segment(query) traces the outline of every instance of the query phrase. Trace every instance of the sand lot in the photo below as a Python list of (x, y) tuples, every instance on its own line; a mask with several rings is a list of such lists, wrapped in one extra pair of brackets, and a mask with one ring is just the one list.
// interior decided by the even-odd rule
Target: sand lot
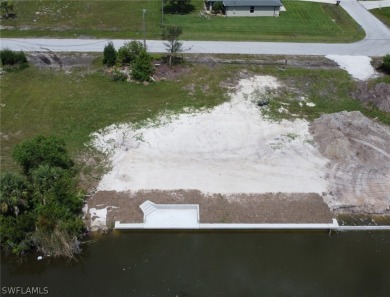
[(102, 179), (98, 186), (98, 191), (107, 191), (170, 190), (189, 189), (198, 190), (204, 193), (220, 193), (224, 194), (281, 192), (286, 193), (321, 193), (327, 190), (325, 175), (327, 159), (319, 153), (309, 132), (309, 123), (303, 120), (275, 122), (263, 118), (260, 109), (256, 104), (258, 100), (267, 98), (267, 91), (277, 88), (280, 83), (272, 76), (256, 76), (251, 78), (240, 80), (236, 88), (231, 94), (231, 100), (210, 110), (181, 114), (172, 118), (162, 115), (156, 123), (149, 123), (137, 129), (130, 124), (111, 126), (95, 134), (93, 143), (96, 147), (110, 156), (112, 168)]

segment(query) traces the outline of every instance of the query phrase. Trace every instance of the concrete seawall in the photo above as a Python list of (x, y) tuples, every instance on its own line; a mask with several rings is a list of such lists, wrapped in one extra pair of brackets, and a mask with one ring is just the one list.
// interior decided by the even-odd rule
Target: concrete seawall
[(199, 205), (195, 204), (157, 204), (147, 200), (139, 206), (144, 214), (143, 223), (122, 223), (116, 220), (114, 229), (119, 230), (324, 230), (347, 231), (387, 230), (390, 230), (390, 226), (340, 226), (334, 217), (331, 223), (242, 223), (200, 223)]
[(115, 226), (114, 229), (119, 230), (320, 230), (343, 231), (390, 231), (390, 226), (340, 226), (335, 218), (333, 222), (328, 224), (257, 224), (205, 224), (199, 223), (198, 225), (189, 227), (187, 226), (149, 226), (143, 223), (120, 223), (119, 221), (115, 222)]

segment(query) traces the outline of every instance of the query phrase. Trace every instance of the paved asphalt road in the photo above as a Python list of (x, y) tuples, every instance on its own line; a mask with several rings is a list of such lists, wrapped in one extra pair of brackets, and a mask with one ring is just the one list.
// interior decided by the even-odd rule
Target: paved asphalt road
[[(390, 30), (370, 13), (358, 2), (354, 0), (342, 0), (341, 5), (356, 21), (366, 33), (366, 38), (358, 42), (346, 44), (300, 43), (264, 42), (243, 42), (211, 41), (184, 41), (184, 47), (188, 53), (215, 53), (238, 54), (271, 54), (294, 55), (350, 55), (381, 56), (390, 53)], [(5, 38), (0, 40), (1, 42), (0, 47), (14, 50), (35, 51), (43, 51), (48, 49), (55, 52), (67, 52), (71, 51), (80, 52), (102, 52), (105, 44), (109, 41), (106, 39), (27, 39)], [(147, 44), (149, 52), (166, 52), (165, 47), (161, 41), (157, 40), (148, 40)], [(118, 48), (124, 44), (127, 40), (113, 40), (115, 47)]]

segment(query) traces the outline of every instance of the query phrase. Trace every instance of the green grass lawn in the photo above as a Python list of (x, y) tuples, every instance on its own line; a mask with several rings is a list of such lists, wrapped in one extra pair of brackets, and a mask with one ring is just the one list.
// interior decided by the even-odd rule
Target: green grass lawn
[[(136, 122), (154, 117), (157, 113), (167, 110), (176, 112), (181, 111), (183, 107), (195, 107), (212, 106), (225, 100), (224, 90), (220, 85), (220, 80), (229, 75), (217, 68), (213, 69), (197, 66), (190, 74), (183, 77), (180, 82), (166, 81), (148, 85), (124, 82), (114, 82), (100, 70), (96, 70), (89, 72), (81, 70), (73, 70), (71, 74), (54, 70), (41, 70), (31, 67), (21, 71), (9, 73), (1, 76), (1, 168), (12, 168), (11, 153), (14, 145), (25, 139), (41, 134), (46, 135), (53, 134), (63, 137), (73, 155), (77, 155), (84, 147), (84, 143), (88, 142), (90, 133), (114, 123), (123, 122)], [(192, 97), (183, 87), (192, 83), (196, 84), (195, 93)], [(208, 87), (207, 93), (200, 88), (205, 85)]]
[[(350, 16), (339, 6), (325, 4), (284, 0), (283, 3), (288, 12), (281, 12), (280, 17), (260, 17), (256, 18), (244, 17), (232, 17), (228, 18), (219, 16), (207, 18), (200, 16), (204, 2), (199, 0), (191, 0), (191, 12), (187, 14), (174, 14), (166, 12), (164, 16), (164, 24), (173, 24), (182, 26), (184, 31), (182, 39), (187, 40), (277, 41), (328, 42), (353, 42), (363, 38), (364, 34)], [(15, 0), (14, 4), (17, 15), (16, 19), (1, 20), (1, 25), (10, 28), (1, 32), (2, 37), (66, 37), (127, 38), (142, 39), (142, 9), (147, 9), (146, 19), (147, 39), (160, 39), (161, 7), (161, 0), (137, 1), (67, 1), (63, 0), (41, 1), (27, 1)]]
[(373, 14), (385, 24), (389, 27), (390, 27), (390, 7), (386, 7), (384, 8), (380, 8), (371, 10), (369, 11)]
[(166, 14), (166, 23), (183, 26), (183, 39), (206, 40), (236, 40), (241, 41), (245, 40), (262, 41), (284, 41), (331, 42), (350, 42), (358, 40), (364, 37), (364, 32), (359, 31), (358, 26), (348, 14), (339, 6), (315, 3), (283, 0), (283, 3), (287, 10), (286, 12), (282, 12), (279, 17), (260, 17), (256, 18), (246, 17), (229, 17), (229, 18), (218, 16), (207, 19), (200, 17), (201, 4), (196, 3), (196, 7), (193, 13), (186, 15), (172, 15)]
[(20, 30), (2, 30), (2, 37), (25, 37), (29, 36), (44, 37), (61, 37), (66, 38), (85, 37), (108, 38), (142, 38), (143, 27), (142, 14), (142, 9), (147, 9), (146, 19), (147, 37), (151, 39), (160, 39), (160, 30), (161, 14), (159, 9), (161, 5), (159, 1), (153, 0), (146, 1), (128, 0), (122, 1), (112, 0), (95, 1), (81, 0), (77, 1), (59, 0), (34, 0), (28, 1), (14, 0), (14, 5), (17, 18), (0, 21), (3, 26), (12, 26)]

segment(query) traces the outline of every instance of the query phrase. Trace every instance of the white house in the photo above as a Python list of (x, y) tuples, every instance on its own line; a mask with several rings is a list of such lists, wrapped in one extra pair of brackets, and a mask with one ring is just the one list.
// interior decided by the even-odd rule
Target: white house
[[(279, 16), (280, 9), (282, 5), (281, 0), (222, 0), (224, 7), (224, 12), (226, 16)], [(211, 11), (213, 3), (218, 1), (206, 1), (206, 9)]]

